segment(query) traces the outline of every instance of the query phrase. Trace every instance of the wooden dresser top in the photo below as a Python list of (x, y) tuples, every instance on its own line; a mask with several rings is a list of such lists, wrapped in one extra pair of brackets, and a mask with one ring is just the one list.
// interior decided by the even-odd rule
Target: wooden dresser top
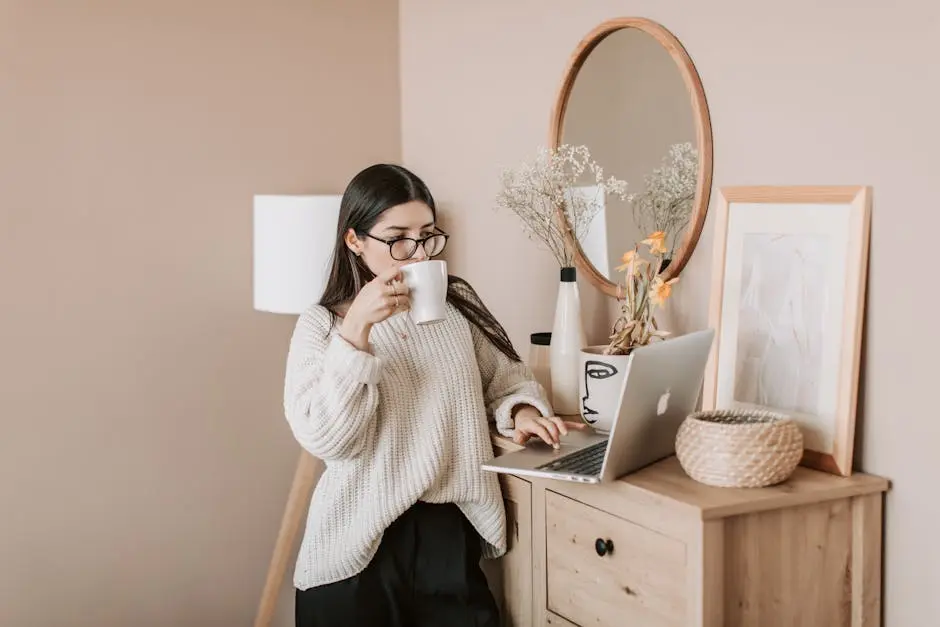
[[(601, 485), (572, 484), (563, 488), (566, 493), (575, 490), (581, 493), (599, 490), (621, 492), (625, 498), (647, 501), (651, 498), (679, 514), (709, 519), (808, 504), (872, 493), (886, 491), (889, 486), (887, 479), (864, 473), (856, 473), (849, 477), (842, 477), (799, 466), (788, 480), (778, 485), (764, 488), (721, 488), (708, 486), (695, 481), (684, 472), (676, 457), (672, 456), (626, 476), (611, 484)], [(497, 453), (521, 450), (521, 446), (493, 431), (492, 438)]]

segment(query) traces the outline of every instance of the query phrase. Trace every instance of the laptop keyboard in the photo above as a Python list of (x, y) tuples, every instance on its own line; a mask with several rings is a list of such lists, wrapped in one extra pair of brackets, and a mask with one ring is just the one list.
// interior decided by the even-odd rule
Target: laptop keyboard
[(538, 466), (537, 469), (567, 472), (585, 475), (596, 475), (600, 473), (607, 444), (605, 440), (585, 448)]

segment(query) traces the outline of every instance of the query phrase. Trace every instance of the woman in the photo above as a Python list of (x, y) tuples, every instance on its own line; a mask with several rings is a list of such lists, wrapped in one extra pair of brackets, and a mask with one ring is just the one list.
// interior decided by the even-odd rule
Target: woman
[(506, 549), (505, 515), (497, 476), (480, 470), (480, 464), (492, 456), (486, 415), (493, 417), (499, 431), (521, 443), (534, 435), (557, 447), (560, 435), (576, 425), (554, 418), (543, 391), (514, 351), (508, 336), (465, 281), (449, 277), (447, 318), (426, 328), (415, 325), (408, 314), (408, 287), (402, 283), (400, 267), (441, 254), (449, 236), (436, 227), (435, 201), (422, 181), (403, 167), (381, 164), (366, 168), (351, 181), (343, 197), (331, 271), (322, 299), (299, 318), (290, 346), (285, 387), (285, 411), (294, 436), (304, 448), (327, 464), (315, 491), (295, 572), (297, 626), (498, 626), (497, 607), (479, 565), (480, 557), (499, 557)]

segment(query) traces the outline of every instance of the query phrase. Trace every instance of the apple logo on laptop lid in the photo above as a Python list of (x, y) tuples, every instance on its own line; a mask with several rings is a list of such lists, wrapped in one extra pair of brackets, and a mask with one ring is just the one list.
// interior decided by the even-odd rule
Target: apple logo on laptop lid
[(666, 390), (660, 397), (657, 404), (657, 416), (663, 416), (667, 411), (671, 392), (668, 387)]

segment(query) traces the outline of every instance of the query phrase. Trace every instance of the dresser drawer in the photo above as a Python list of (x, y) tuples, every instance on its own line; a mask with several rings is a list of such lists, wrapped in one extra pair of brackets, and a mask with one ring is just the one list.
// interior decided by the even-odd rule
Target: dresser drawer
[(677, 626), (686, 623), (686, 552), (684, 543), (547, 490), (545, 499), (546, 516), (547, 609), (579, 625), (641, 625), (645, 627)]

